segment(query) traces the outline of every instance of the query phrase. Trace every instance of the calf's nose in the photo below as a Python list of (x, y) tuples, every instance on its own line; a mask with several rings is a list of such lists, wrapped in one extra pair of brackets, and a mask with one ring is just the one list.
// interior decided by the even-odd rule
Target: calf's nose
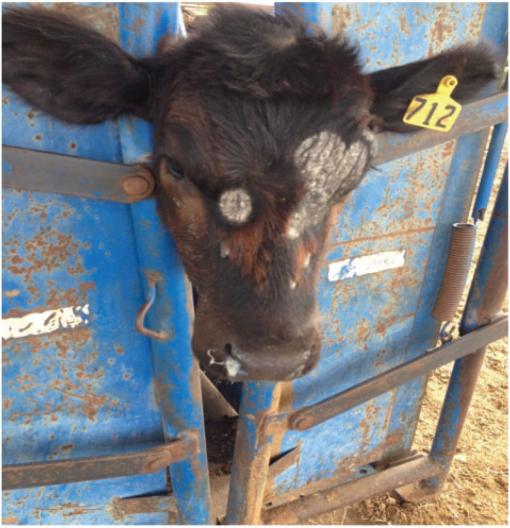
[(220, 346), (208, 347), (205, 360), (207, 371), (233, 381), (259, 380), (278, 381), (283, 381), (296, 379), (308, 373), (317, 363), (320, 356), (321, 344), (320, 334), (314, 329), (305, 336), (285, 341), (270, 340), (266, 339), (246, 346), (239, 346), (234, 342), (228, 342)]

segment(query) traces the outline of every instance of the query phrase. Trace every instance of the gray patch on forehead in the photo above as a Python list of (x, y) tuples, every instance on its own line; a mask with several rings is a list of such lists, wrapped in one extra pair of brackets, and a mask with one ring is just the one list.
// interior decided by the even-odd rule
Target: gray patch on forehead
[(333, 197), (346, 194), (357, 186), (366, 169), (367, 162), (371, 154), (370, 147), (374, 142), (375, 136), (369, 131), (365, 131), (361, 134), (362, 139), (355, 142), (348, 149), (340, 136), (331, 132), (322, 132), (303, 141), (296, 151), (295, 156), (295, 163), (300, 169), (305, 180), (305, 195), (291, 218), (288, 233), (289, 238), (297, 238), (309, 227), (319, 224), (324, 218)]
[(219, 199), (219, 208), (222, 215), (228, 220), (233, 223), (239, 224), (248, 220), (252, 210), (252, 202), (250, 197), (246, 190), (242, 189), (231, 189), (224, 192)]

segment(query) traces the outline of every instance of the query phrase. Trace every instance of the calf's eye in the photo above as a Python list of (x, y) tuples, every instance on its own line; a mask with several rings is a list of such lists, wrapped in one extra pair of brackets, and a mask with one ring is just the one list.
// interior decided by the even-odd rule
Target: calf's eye
[(178, 161), (172, 158), (166, 158), (165, 160), (167, 169), (170, 174), (177, 179), (181, 179), (184, 178), (184, 171), (182, 167)]

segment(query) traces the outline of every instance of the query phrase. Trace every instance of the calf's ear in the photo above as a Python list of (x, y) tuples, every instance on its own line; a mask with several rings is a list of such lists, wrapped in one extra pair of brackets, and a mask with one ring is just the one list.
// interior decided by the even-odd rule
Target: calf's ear
[(36, 107), (64, 121), (82, 124), (98, 123), (115, 117), (123, 113), (133, 113), (145, 119), (149, 118), (149, 104), (151, 85), (151, 74), (150, 61), (138, 61), (122, 50), (118, 45), (94, 30), (60, 13), (39, 7), (24, 9), (8, 9), (3, 12), (2, 25), (3, 80), (14, 91)]
[(452, 94), (452, 98), (461, 103), (471, 98), (488, 84), (498, 78), (500, 74), (497, 53), (488, 43), (481, 43), (476, 45), (465, 45), (428, 59), (376, 72), (369, 75), (370, 81), (375, 93), (375, 97), (372, 109), (372, 113), (376, 116), (383, 129), (398, 132), (412, 132), (421, 130), (415, 126), (406, 124), (402, 120), (411, 101), (417, 95), (435, 93), (442, 78), (448, 75), (454, 75), (459, 83)]

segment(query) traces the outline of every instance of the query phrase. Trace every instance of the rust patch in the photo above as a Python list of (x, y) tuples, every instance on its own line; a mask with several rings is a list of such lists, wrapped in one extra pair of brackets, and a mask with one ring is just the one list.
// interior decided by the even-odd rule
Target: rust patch
[(119, 15), (117, 6), (115, 3), (100, 5), (83, 5), (79, 3), (65, 2), (56, 2), (52, 4), (51, 9), (56, 10), (67, 15), (78, 18), (84, 23), (93, 27), (113, 41), (120, 44), (119, 27)]
[(11, 398), (7, 397), (6, 397), (4, 398), (3, 399), (3, 407), (4, 411), (8, 411), (12, 404), (12, 402)]
[(2, 520), (2, 524), (19, 524), (18, 517), (14, 516), (9, 516), (7, 517), (3, 517)]
[(124, 353), (124, 349), (121, 345), (117, 344), (115, 344), (114, 347), (115, 350), (118, 355), (123, 355)]
[(81, 283), (80, 286), (79, 286), (82, 293), (86, 293), (87, 290), (94, 291), (95, 289), (95, 283), (91, 281), (89, 282)]
[(364, 318), (361, 321), (357, 331), (357, 339), (358, 343), (363, 343), (367, 341), (371, 333), (370, 328), (368, 321)]

